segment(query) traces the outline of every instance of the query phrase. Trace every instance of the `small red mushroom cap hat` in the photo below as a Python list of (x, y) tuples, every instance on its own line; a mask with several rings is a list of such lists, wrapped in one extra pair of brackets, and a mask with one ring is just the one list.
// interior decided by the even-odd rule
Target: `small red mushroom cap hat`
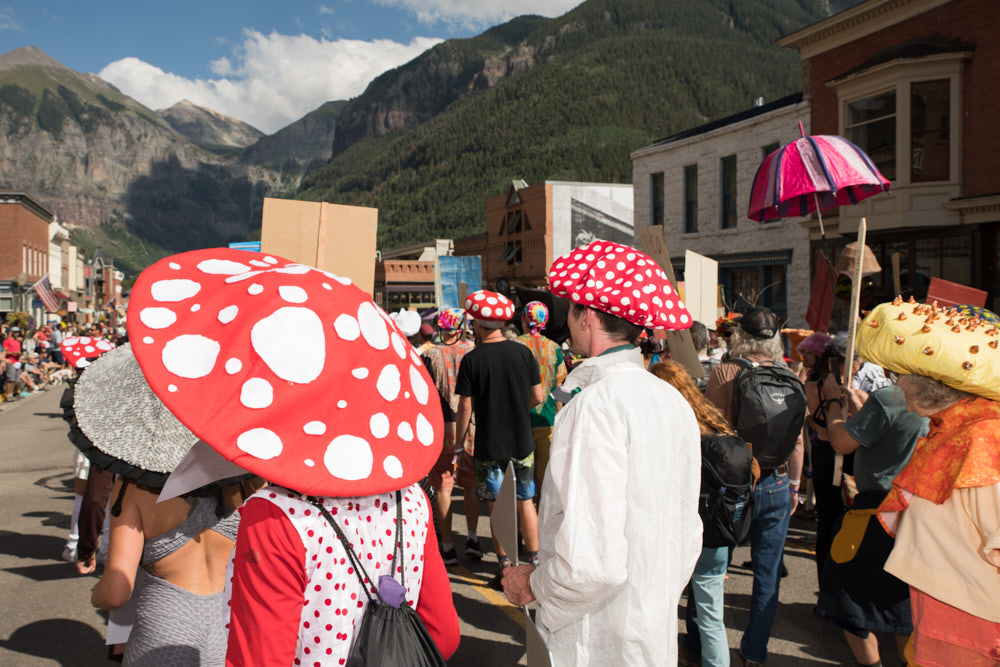
[(515, 307), (512, 301), (502, 294), (486, 290), (479, 290), (468, 295), (464, 305), (465, 309), (471, 317), (482, 325), (495, 328), (501, 326), (512, 318), (515, 311)]
[(209, 249), (189, 252), (162, 259), (139, 275), (130, 297), (128, 331), (135, 355), (150, 387), (183, 424), (229, 461), (270, 481), (309, 495), (342, 497), (365, 496), (403, 488), (423, 478), (438, 458), (443, 425), (441, 407), (425, 367), (391, 318), (346, 278), (268, 254), (228, 249)]
[(87, 336), (66, 337), (59, 346), (65, 360), (71, 367), (80, 369), (88, 367), (92, 360), (115, 348), (114, 344), (106, 339)]
[(594, 308), (647, 328), (675, 330), (688, 329), (692, 324), (692, 319), (683, 302), (659, 265), (646, 254), (629, 246), (602, 240), (596, 240), (554, 260), (549, 273), (550, 290), (554, 295), (570, 299), (575, 303)]

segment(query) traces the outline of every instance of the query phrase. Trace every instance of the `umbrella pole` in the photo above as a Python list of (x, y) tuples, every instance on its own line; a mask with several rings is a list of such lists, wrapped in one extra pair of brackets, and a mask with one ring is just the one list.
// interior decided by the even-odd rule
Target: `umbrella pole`
[(821, 252), (823, 253), (827, 261), (831, 274), (832, 284), (835, 286), (837, 282), (837, 274), (832, 259), (832, 255), (825, 232), (820, 206), (818, 198), (818, 194), (813, 192), (816, 207), (815, 210), (818, 218), (822, 244)]

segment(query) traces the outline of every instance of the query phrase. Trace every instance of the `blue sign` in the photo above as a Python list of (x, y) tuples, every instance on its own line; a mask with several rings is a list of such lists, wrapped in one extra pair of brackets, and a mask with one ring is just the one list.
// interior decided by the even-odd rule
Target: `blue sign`
[(466, 283), (468, 294), (481, 289), (481, 279), (482, 275), (481, 262), (481, 256), (439, 256), (437, 260), (438, 273), (436, 280), (439, 291), (436, 296), (439, 309), (465, 306), (459, 302), (459, 282)]
[(246, 242), (237, 242), (229, 243), (228, 247), (232, 249), (260, 252), (261, 250), (261, 241), (248, 241)]

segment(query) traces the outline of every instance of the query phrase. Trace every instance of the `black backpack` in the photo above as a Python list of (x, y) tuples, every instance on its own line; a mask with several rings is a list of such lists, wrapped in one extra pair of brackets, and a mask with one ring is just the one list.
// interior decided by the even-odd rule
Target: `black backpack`
[(748, 538), (752, 514), (752, 465), (753, 455), (750, 448), (743, 439), (736, 435), (704, 434), (701, 436), (702, 462), (701, 492), (699, 506), (699, 511), (703, 524), (703, 546), (709, 548), (740, 545)]
[(738, 434), (752, 446), (753, 454), (764, 468), (776, 467), (785, 463), (793, 451), (804, 422), (807, 404), (805, 392), (801, 380), (781, 362), (770, 364), (760, 364), (744, 359), (733, 359), (742, 366), (734, 381), (732, 410), (733, 424)]
[[(417, 613), (405, 599), (398, 608), (384, 602), (378, 588), (378, 583), (370, 579), (339, 526), (322, 504), (316, 501), (314, 504), (332, 526), (340, 541), (368, 599), (368, 604), (357, 631), (346, 663), (347, 667), (407, 666), (412, 667), (447, 667), (445, 662)], [(396, 518), (395, 543), (392, 562), (405, 563), (401, 532), (403, 523), (401, 491), (396, 491)], [(405, 592), (404, 567), (400, 572), (400, 585)]]

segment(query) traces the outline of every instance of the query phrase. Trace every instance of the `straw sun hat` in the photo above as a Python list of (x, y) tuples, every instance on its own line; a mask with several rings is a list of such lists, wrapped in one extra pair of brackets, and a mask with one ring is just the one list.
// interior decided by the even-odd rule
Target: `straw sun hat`
[(160, 488), (198, 438), (178, 421), (148, 386), (129, 344), (125, 344), (109, 352), (90, 364), (74, 386), (73, 403), (76, 423), (71, 422), (70, 439), (98, 467), (109, 470), (141, 485)]

